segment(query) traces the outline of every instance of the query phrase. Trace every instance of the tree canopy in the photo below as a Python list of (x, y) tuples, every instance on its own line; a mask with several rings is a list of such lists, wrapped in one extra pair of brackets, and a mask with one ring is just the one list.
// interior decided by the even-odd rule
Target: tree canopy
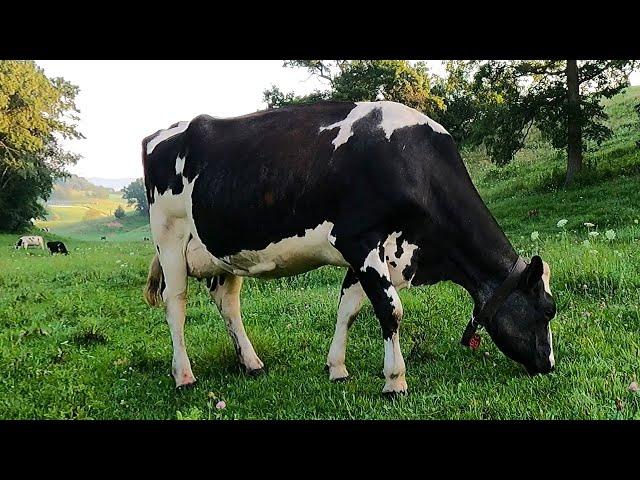
[(144, 183), (142, 178), (138, 178), (127, 186), (123, 188), (123, 198), (127, 199), (128, 205), (135, 205), (136, 210), (141, 213), (147, 215), (149, 214), (149, 207)]
[(49, 198), (54, 180), (67, 175), (66, 167), (77, 162), (78, 156), (65, 151), (59, 144), (60, 138), (84, 138), (77, 129), (78, 111), (74, 101), (80, 89), (61, 78), (48, 78), (33, 61), (16, 61), (2, 60), (0, 64), (0, 208), (3, 212), (0, 222), (0, 230), (16, 231), (29, 227), (31, 218), (42, 218), (46, 212), (41, 201)]
[(613, 134), (604, 122), (607, 118), (601, 99), (612, 97), (628, 85), (628, 75), (638, 63), (630, 60), (556, 60), (528, 61), (452, 61), (447, 64), (448, 78), (437, 85), (435, 91), (443, 96), (447, 109), (442, 115), (442, 121), (460, 142), (475, 146), (484, 145), (490, 158), (497, 164), (507, 164), (523, 146), (531, 128), (535, 126), (554, 148), (567, 150), (568, 166), (566, 184), (570, 183), (582, 165), (582, 155), (592, 145), (598, 145)]
[(285, 68), (303, 68), (323, 81), (328, 87), (323, 91), (316, 91), (304, 96), (297, 96), (292, 92), (284, 93), (274, 86), (264, 92), (264, 99), (270, 109), (288, 104), (303, 103), (321, 100), (370, 101), (382, 99), (400, 102), (429, 114), (433, 114), (443, 109), (444, 105), (442, 98), (432, 93), (431, 86), (433, 79), (425, 63), (419, 62), (414, 65), (405, 60), (291, 60), (284, 63)]

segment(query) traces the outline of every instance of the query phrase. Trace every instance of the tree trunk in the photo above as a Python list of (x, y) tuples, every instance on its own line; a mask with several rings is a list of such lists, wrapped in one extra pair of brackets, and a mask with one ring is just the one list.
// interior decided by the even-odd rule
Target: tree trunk
[(565, 182), (565, 186), (571, 185), (577, 172), (581, 170), (583, 162), (582, 151), (582, 132), (580, 115), (579, 88), (577, 60), (567, 60), (566, 72), (567, 80), (568, 112), (567, 124), (568, 126), (568, 139), (567, 150), (568, 156), (567, 173)]

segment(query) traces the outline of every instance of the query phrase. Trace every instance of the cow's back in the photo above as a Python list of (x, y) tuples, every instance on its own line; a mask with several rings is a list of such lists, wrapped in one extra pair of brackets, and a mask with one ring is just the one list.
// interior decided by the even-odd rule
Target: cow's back
[[(145, 180), (150, 204), (169, 189), (174, 196), (189, 188), (187, 213), (191, 216), (199, 238), (214, 255), (221, 257), (243, 250), (260, 250), (283, 239), (300, 235), (325, 223), (338, 224), (342, 234), (360, 231), (397, 211), (407, 192), (408, 178), (422, 175), (413, 160), (403, 153), (402, 137), (391, 135), (397, 130), (407, 126), (427, 124), (430, 120), (420, 113), (401, 105), (388, 102), (358, 104), (338, 102), (323, 102), (315, 104), (286, 107), (234, 118), (220, 119), (204, 115), (173, 125), (174, 135), (161, 132), (145, 139)], [(156, 141), (159, 135), (165, 135), (161, 142)], [(430, 124), (426, 129), (430, 132), (435, 129)]]

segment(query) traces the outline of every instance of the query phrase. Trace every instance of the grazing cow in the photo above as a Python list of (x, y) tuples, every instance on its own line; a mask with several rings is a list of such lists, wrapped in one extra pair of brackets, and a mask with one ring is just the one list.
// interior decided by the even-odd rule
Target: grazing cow
[(67, 255), (68, 255), (68, 252), (63, 242), (57, 241), (50, 241), (46, 244), (49, 249), (51, 254), (57, 253), (61, 253)]
[(336, 329), (327, 360), (331, 380), (346, 378), (345, 353), (347, 334), (367, 296), (381, 325), (384, 346), (384, 393), (406, 393), (405, 364), (400, 348), (399, 331), (403, 310), (398, 293), (399, 289), (451, 280), (467, 290), (476, 304), (462, 341), (468, 345), (476, 329), (483, 326), (500, 349), (532, 374), (550, 372), (555, 365), (550, 324), (556, 307), (548, 289), (548, 268), (537, 255), (528, 264), (518, 255), (476, 191), (450, 134), (439, 124), (416, 110), (397, 103), (384, 101), (355, 103), (331, 102), (285, 107), (225, 120), (201, 115), (188, 122), (181, 122), (142, 140), (142, 151), (146, 191), (150, 207), (151, 230), (157, 253), (151, 264), (145, 295), (151, 305), (164, 301), (173, 344), (172, 374), (178, 387), (195, 383), (184, 340), (187, 276), (206, 279), (210, 293), (226, 323), (241, 365), (252, 375), (264, 368), (244, 330), (238, 301), (243, 277), (274, 278), (299, 274), (328, 264), (348, 268), (341, 289)]
[(16, 249), (22, 248), (26, 249), (30, 246), (41, 247), (44, 251), (45, 249), (44, 239), (40, 236), (22, 236), (17, 242), (15, 246)]
[(108, 240), (107, 239), (107, 237), (105, 236), (101, 236), (101, 240), (104, 241)]

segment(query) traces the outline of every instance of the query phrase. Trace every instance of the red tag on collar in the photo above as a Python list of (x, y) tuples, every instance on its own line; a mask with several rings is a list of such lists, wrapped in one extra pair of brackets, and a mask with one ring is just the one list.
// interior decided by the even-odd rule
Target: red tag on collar
[(471, 338), (469, 342), (469, 347), (474, 350), (477, 350), (479, 347), (481, 342), (481, 338), (479, 334), (475, 333)]

